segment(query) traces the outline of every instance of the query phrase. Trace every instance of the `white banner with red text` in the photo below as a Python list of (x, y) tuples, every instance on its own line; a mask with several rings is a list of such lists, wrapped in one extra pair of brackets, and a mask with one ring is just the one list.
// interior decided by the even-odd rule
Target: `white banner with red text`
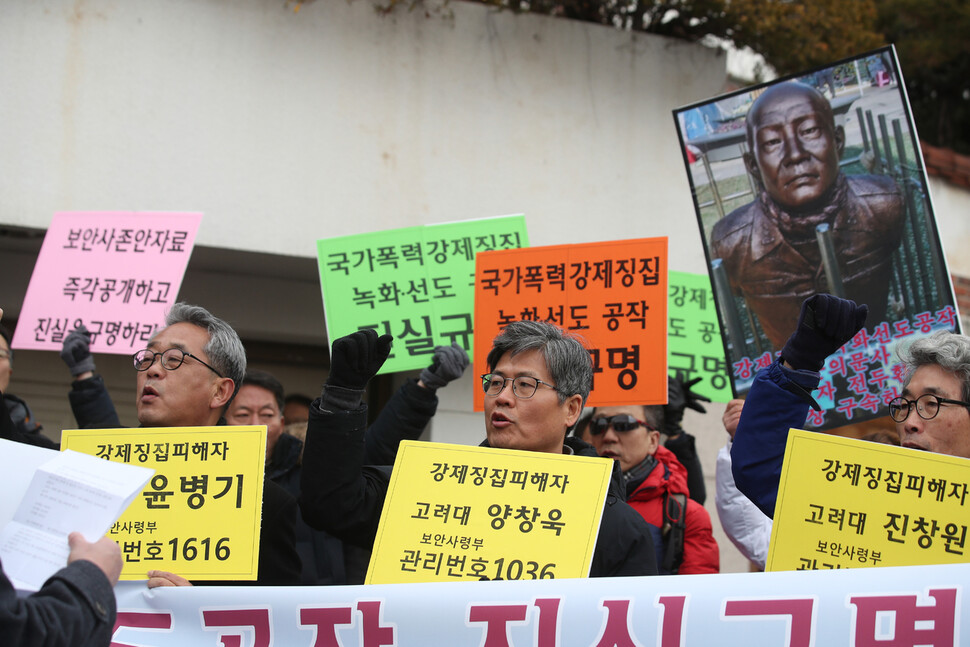
[(867, 646), (965, 645), (961, 621), (970, 618), (970, 602), (965, 589), (970, 583), (970, 564), (816, 571), (655, 577), (406, 584), (334, 587), (195, 587), (146, 589), (144, 582), (121, 582), (117, 588), (119, 614), (112, 646), (251, 647), (426, 645), (535, 646), (632, 646), (689, 647), (715, 644), (720, 647), (844, 645)]

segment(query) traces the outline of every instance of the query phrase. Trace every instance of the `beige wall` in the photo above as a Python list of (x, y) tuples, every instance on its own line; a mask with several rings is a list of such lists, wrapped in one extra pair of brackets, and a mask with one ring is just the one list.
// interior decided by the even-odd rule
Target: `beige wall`
[[(634, 35), (586, 23), (494, 12), (472, 3), (450, 2), (450, 20), (404, 11), (380, 18), (369, 0), (313, 2), (295, 12), (291, 3), (256, 0), (36, 0), (0, 3), (0, 117), (0, 305), (15, 319), (41, 239), (10, 236), (42, 232), (54, 212), (69, 210), (197, 210), (206, 213), (180, 296), (230, 320), (248, 345), (266, 343), (296, 354), (326, 351), (326, 338), (314, 261), (314, 241), (322, 237), (520, 212), (526, 214), (532, 245), (668, 235), (672, 270), (704, 272), (704, 258), (670, 110), (718, 94), (725, 80), (725, 57), (716, 51), (674, 40)], [(13, 384), (52, 431), (73, 425), (65, 400), (70, 378), (55, 353), (19, 353)], [(481, 414), (470, 413), (471, 375), (446, 389), (429, 437), (440, 441), (476, 443), (483, 437)], [(720, 427), (721, 404), (704, 416), (687, 412), (687, 429), (697, 435), (708, 479), (708, 508), (713, 512), (714, 456), (726, 437)], [(321, 362), (282, 357), (253, 363), (277, 373), (289, 389), (316, 394), (327, 371)], [(133, 424), (133, 380), (127, 357), (97, 357), (125, 422)], [(745, 564), (720, 533), (724, 570), (744, 570)]]

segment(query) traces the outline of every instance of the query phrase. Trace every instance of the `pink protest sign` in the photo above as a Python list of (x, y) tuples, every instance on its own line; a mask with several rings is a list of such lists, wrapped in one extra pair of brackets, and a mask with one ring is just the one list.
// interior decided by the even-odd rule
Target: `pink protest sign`
[(31, 278), (12, 343), (13, 348), (60, 351), (65, 336), (82, 323), (92, 333), (91, 351), (101, 353), (128, 354), (145, 347), (156, 327), (164, 323), (164, 313), (176, 300), (202, 217), (201, 213), (117, 212), (56, 213), (48, 229)]

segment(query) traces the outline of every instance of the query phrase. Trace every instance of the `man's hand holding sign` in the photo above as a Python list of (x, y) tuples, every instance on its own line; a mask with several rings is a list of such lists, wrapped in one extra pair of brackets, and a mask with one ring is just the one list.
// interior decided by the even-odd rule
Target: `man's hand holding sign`
[[(571, 535), (589, 564), (589, 553), (596, 543), (588, 573), (592, 576), (644, 575), (657, 573), (652, 542), (644, 520), (624, 502), (616, 470), (604, 505), (605, 474), (611, 472), (610, 462), (596, 457), (592, 447), (566, 435), (581, 410), (591, 385), (592, 365), (588, 352), (577, 339), (551, 324), (523, 320), (510, 323), (495, 340), (487, 362), (493, 378), (483, 382), (491, 403), (486, 409), (486, 447), (525, 450), (532, 454), (406, 443), (393, 480), (389, 466), (363, 466), (367, 408), (362, 402), (363, 390), (390, 352), (391, 339), (368, 328), (334, 341), (330, 376), (310, 410), (301, 493), (301, 510), (307, 523), (352, 543), (376, 548), (368, 581), (403, 581), (505, 579), (583, 576), (583, 567), (560, 571), (558, 559), (540, 559), (541, 548), (519, 556), (513, 552), (528, 533), (551, 540), (567, 536), (558, 522), (570, 514), (565, 527), (580, 533), (584, 528), (578, 507), (584, 507), (586, 539)], [(570, 460), (582, 462), (600, 473), (581, 483), (577, 469), (565, 466)], [(400, 496), (403, 503), (384, 505), (386, 499)], [(581, 492), (593, 498), (583, 504), (576, 503)], [(483, 551), (494, 544), (496, 551), (486, 556)], [(377, 564), (389, 570), (375, 576)], [(563, 457), (567, 453), (595, 458)], [(513, 490), (520, 498), (507, 498)]]

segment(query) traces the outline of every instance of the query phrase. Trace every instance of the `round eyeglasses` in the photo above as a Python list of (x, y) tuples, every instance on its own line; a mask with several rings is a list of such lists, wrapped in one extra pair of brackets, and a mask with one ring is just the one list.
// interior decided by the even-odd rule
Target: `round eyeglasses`
[(927, 393), (913, 400), (902, 397), (895, 398), (889, 402), (889, 411), (892, 418), (897, 422), (905, 422), (915, 405), (917, 413), (922, 419), (927, 420), (935, 418), (938, 414), (941, 406), (945, 404), (951, 404), (970, 407), (970, 403), (944, 398), (932, 393)]
[(553, 389), (558, 391), (557, 387), (551, 384), (535, 378), (527, 376), (511, 377), (504, 377), (490, 373), (481, 375), (483, 388), (486, 395), (493, 397), (499, 396), (505, 388), (508, 382), (512, 381), (512, 392), (515, 397), (521, 399), (527, 399), (534, 396), (538, 388), (538, 384), (543, 384)]
[(641, 426), (645, 427), (649, 431), (657, 431), (645, 422), (637, 419), (628, 414), (618, 414), (611, 417), (602, 417), (591, 419), (589, 427), (590, 433), (595, 436), (605, 433), (608, 428), (612, 427), (615, 431), (619, 433), (631, 431)]
[(173, 371), (179, 368), (183, 363), (186, 357), (191, 357), (211, 370), (221, 378), (224, 377), (220, 372), (196, 356), (190, 353), (177, 348), (170, 348), (160, 353), (156, 353), (149, 349), (144, 349), (133, 354), (133, 364), (136, 371), (146, 371), (154, 364), (156, 357), (161, 357), (160, 364), (165, 370)]

